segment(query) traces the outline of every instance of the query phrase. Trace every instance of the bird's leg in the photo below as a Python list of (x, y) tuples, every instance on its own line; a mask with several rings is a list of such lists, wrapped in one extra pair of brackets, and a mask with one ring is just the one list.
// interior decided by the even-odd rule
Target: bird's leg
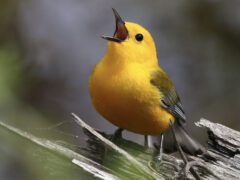
[(164, 136), (162, 133), (160, 136), (160, 140), (159, 151), (158, 155), (155, 157), (158, 162), (161, 162), (162, 161), (163, 151), (163, 144)]
[(162, 133), (160, 136), (160, 142), (159, 155), (159, 160), (162, 161), (163, 151), (163, 144), (164, 136)]
[(162, 133), (160, 136), (160, 143), (158, 148), (158, 152), (157, 156), (154, 157), (154, 166), (155, 170), (159, 171), (160, 173), (164, 167), (171, 167), (175, 169), (177, 171), (179, 168), (173, 164), (166, 161), (163, 161), (163, 144), (164, 136)]
[(121, 139), (122, 137), (122, 131), (125, 129), (121, 128), (118, 128), (114, 133), (111, 138), (111, 141), (115, 142), (117, 139)]
[(148, 135), (144, 135), (144, 145), (145, 149), (148, 149), (149, 147)]
[(189, 170), (192, 174), (197, 180), (200, 180), (200, 178), (198, 174), (192, 167), (193, 166), (197, 164), (198, 163), (188, 162), (188, 160), (183, 151), (177, 139), (173, 124), (172, 123), (171, 119), (169, 125), (170, 126), (173, 136), (175, 142), (178, 150), (183, 161), (184, 161), (185, 167), (183, 168), (184, 176), (185, 176), (184, 179), (187, 179), (187, 172), (186, 172), (189, 168)]

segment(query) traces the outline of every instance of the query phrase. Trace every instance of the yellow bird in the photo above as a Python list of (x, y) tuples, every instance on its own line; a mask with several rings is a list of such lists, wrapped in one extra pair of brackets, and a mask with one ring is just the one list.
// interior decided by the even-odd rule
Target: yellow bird
[(195, 154), (202, 151), (201, 145), (192, 139), (184, 129), (185, 117), (180, 100), (171, 80), (159, 65), (154, 41), (150, 33), (144, 27), (132, 22), (124, 22), (115, 9), (113, 9), (116, 21), (116, 29), (113, 37), (103, 36), (103, 38), (108, 40), (108, 46), (105, 55), (95, 67), (90, 78), (89, 88), (92, 101), (97, 111), (106, 119), (118, 127), (137, 133), (145, 135), (162, 135), (169, 127), (170, 121), (175, 122), (177, 137), (178, 141), (185, 151), (191, 154)]

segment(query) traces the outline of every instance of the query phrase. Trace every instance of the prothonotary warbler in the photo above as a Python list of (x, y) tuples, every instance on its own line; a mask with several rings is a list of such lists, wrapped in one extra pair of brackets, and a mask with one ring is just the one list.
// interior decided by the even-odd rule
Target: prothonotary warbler
[(113, 9), (116, 21), (116, 29), (113, 37), (107, 36), (102, 37), (108, 41), (108, 46), (104, 56), (95, 67), (90, 78), (89, 88), (92, 101), (96, 109), (102, 116), (115, 125), (120, 128), (144, 135), (162, 135), (170, 126), (170, 121), (173, 123), (176, 130), (176, 136), (180, 144), (184, 151), (190, 154), (202, 153), (202, 146), (188, 135), (184, 127), (186, 119), (178, 94), (171, 80), (159, 65), (154, 41), (150, 33), (144, 27), (132, 22), (124, 22), (115, 9)]

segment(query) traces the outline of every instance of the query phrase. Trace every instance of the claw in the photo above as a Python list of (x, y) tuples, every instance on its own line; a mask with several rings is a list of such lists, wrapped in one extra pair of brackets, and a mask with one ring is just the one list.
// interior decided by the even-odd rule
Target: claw
[(119, 139), (122, 139), (122, 131), (125, 129), (119, 128), (118, 128), (111, 137), (110, 139), (112, 142), (116, 142), (118, 138)]

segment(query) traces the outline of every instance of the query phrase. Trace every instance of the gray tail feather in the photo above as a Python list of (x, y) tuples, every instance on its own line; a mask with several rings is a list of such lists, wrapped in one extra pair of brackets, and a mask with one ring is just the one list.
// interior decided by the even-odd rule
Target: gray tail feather
[(206, 150), (205, 149), (202, 145), (191, 137), (185, 129), (181, 123), (177, 122), (173, 124), (175, 125), (174, 126), (176, 137), (178, 141), (184, 152), (185, 152), (192, 155), (202, 154), (205, 153)]

